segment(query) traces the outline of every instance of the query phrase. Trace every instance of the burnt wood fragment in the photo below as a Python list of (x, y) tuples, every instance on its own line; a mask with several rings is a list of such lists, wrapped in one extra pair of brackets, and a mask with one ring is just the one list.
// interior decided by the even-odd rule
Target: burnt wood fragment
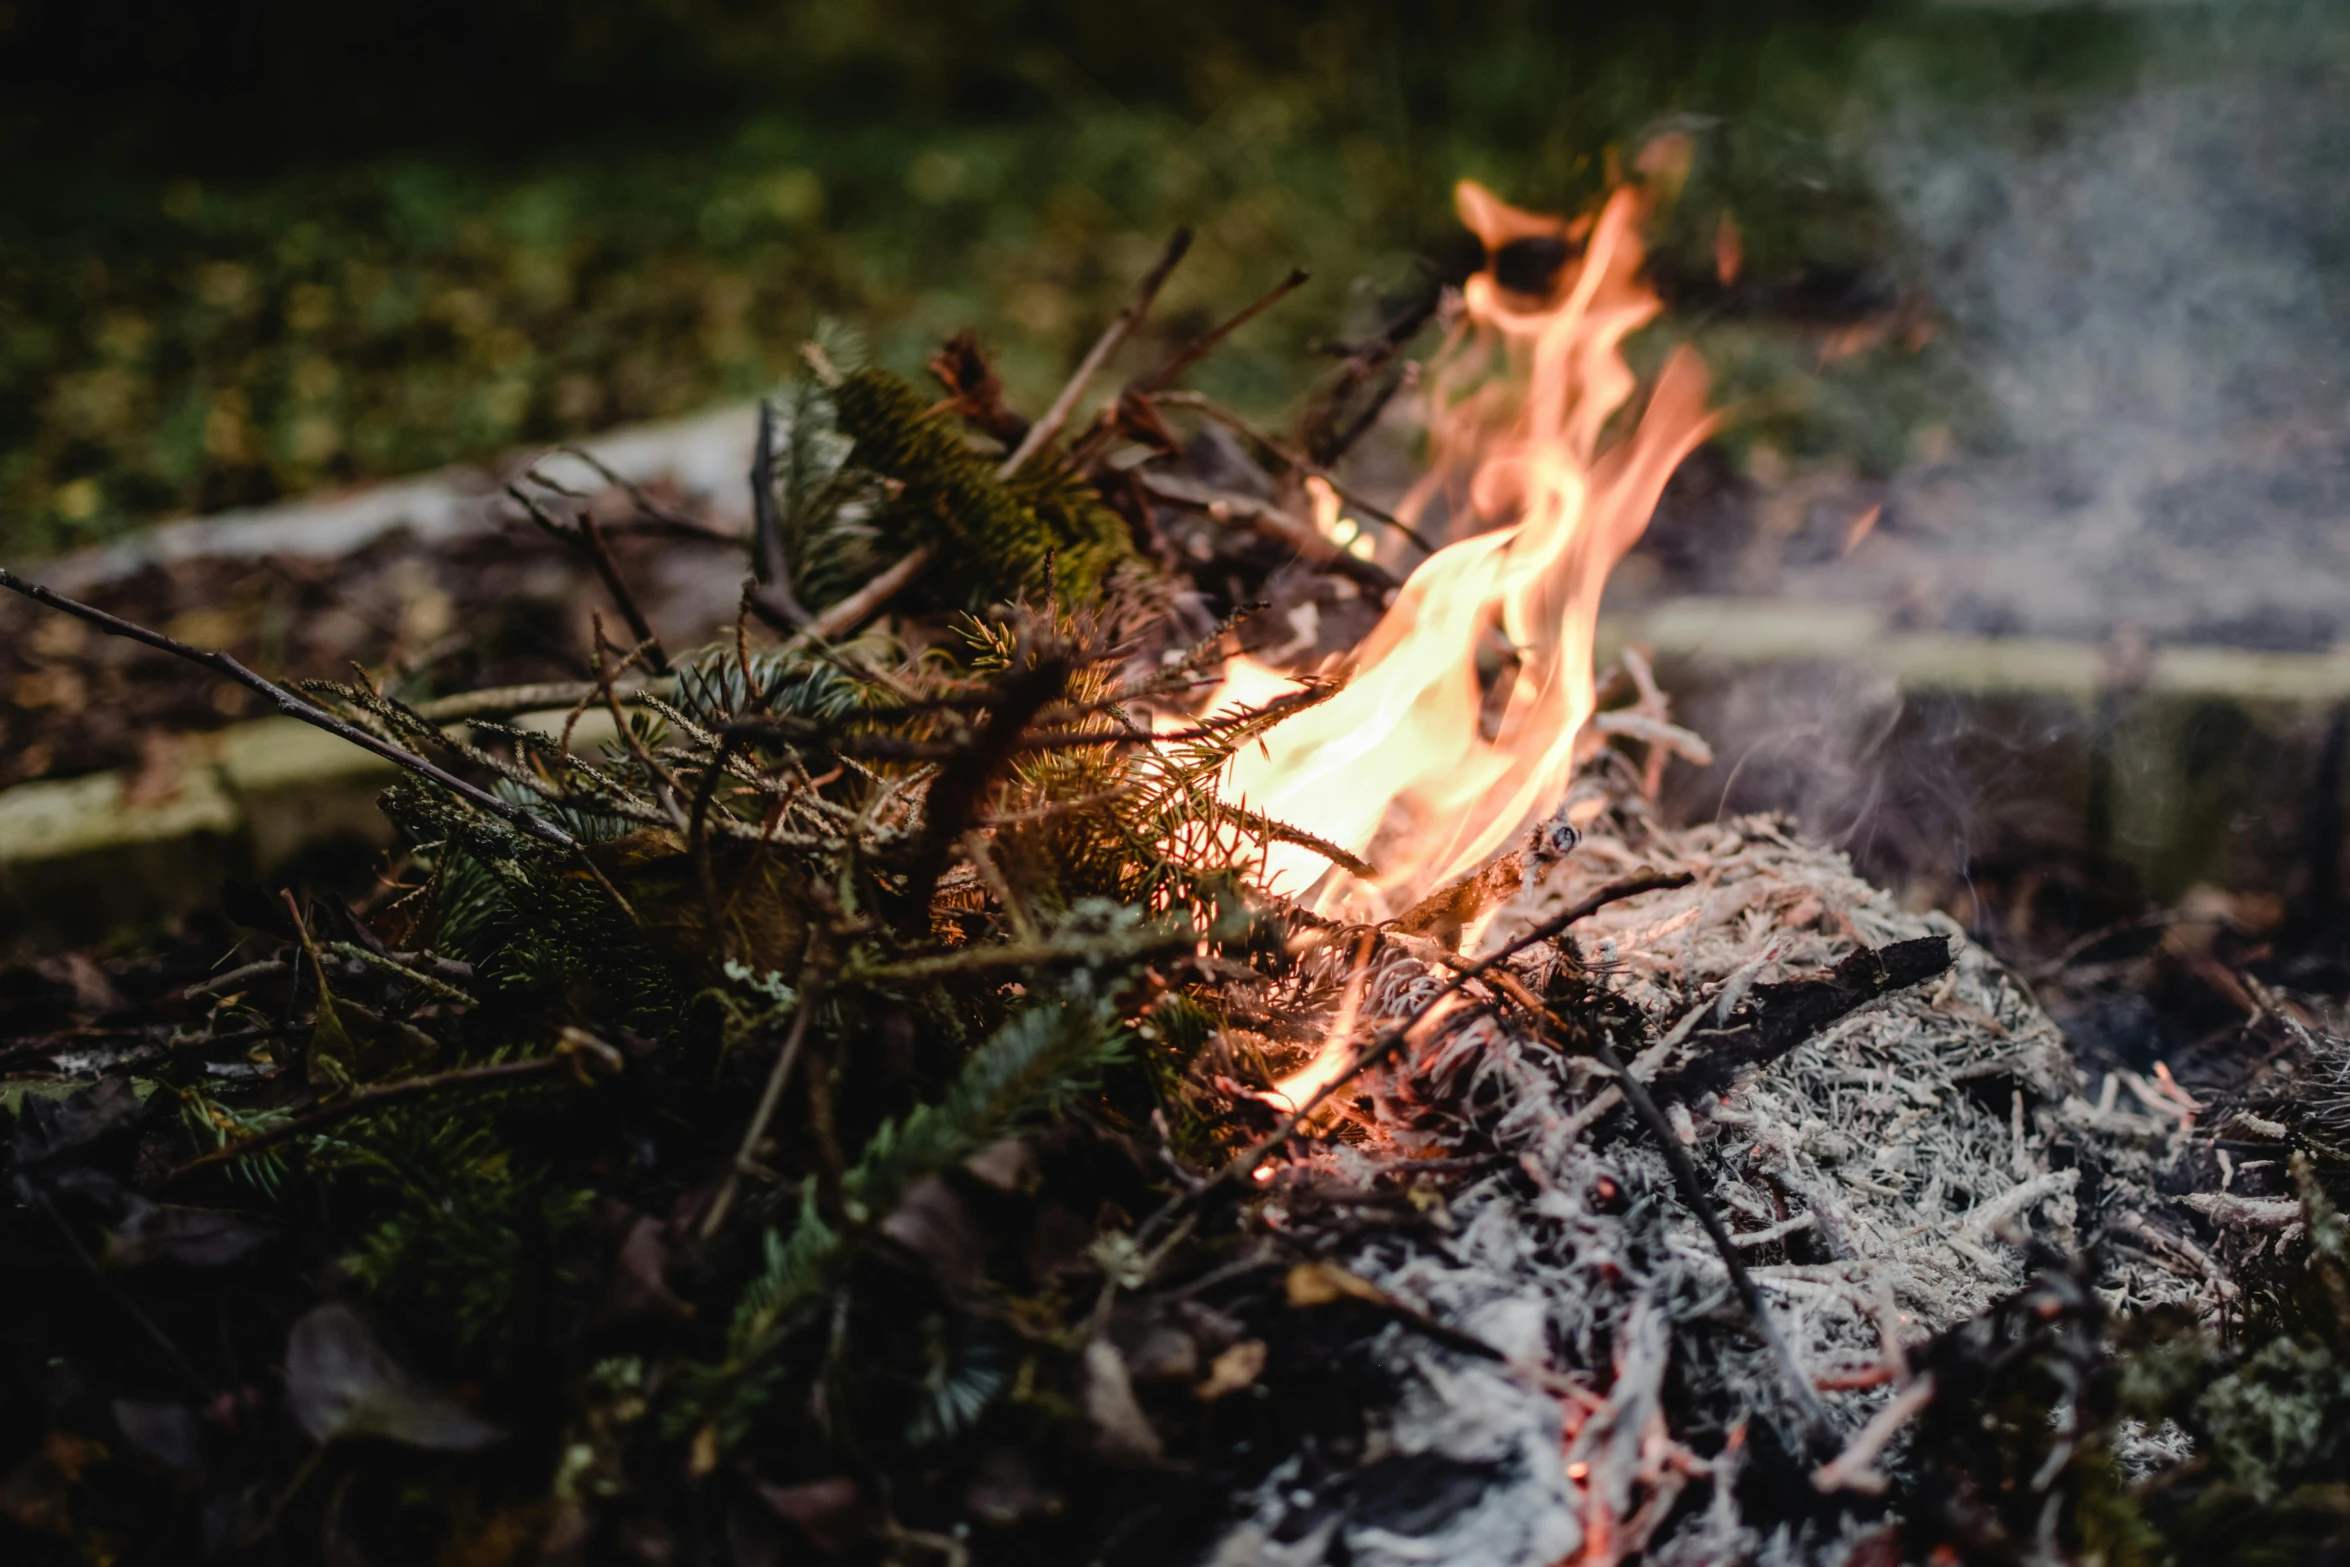
[(1742, 1074), (1778, 1059), (1869, 1002), (1943, 974), (1955, 961), (1948, 941), (1930, 935), (1854, 952), (1822, 978), (1755, 985), (1723, 1026), (1696, 1029), (1683, 1047), (1683, 1054), (1667, 1063), (1647, 1086), (1659, 1103), (1689, 1102), (1724, 1091)]

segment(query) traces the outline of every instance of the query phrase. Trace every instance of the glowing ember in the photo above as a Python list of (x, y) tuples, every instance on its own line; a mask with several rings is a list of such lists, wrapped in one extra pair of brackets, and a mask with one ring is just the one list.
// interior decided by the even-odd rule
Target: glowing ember
[[(1287, 721), (1233, 760), (1226, 787), (1253, 807), (1366, 857), (1381, 873), (1371, 884), (1332, 869), (1308, 850), (1276, 844), (1264, 868), (1268, 884), (1331, 912), (1377, 919), (1478, 865), (1559, 804), (1570, 780), (1577, 738), (1594, 705), (1593, 636), (1606, 574), (1643, 531), (1671, 470), (1711, 430), (1702, 365), (1686, 348), (1671, 353), (1640, 416), (1618, 440), (1602, 440), (1638, 384), (1621, 353), (1622, 339), (1656, 315), (1660, 302), (1640, 278), (1642, 195), (1619, 189), (1594, 219), (1572, 222), (1520, 211), (1466, 181), (1456, 191), (1461, 216), (1485, 242), (1490, 262), (1464, 288), (1461, 316), (1427, 378), (1431, 472), (1398, 509), (1407, 521), (1424, 524), (1437, 503), (1455, 541), (1422, 563), (1354, 657), (1346, 690), (1332, 700)], [(1504, 288), (1490, 259), (1512, 244), (1560, 248), (1570, 256), (1540, 298)], [(1234, 660), (1212, 709), (1260, 702), (1289, 688), (1281, 673), (1242, 657)], [(1316, 491), (1317, 525), (1351, 544), (1334, 494)], [(1499, 672), (1480, 679), (1479, 652), (1499, 661)]]

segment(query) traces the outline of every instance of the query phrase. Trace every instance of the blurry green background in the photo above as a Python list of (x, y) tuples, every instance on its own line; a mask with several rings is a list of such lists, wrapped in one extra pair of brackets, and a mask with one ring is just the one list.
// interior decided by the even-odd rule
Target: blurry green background
[[(1890, 121), (1939, 103), (2069, 104), (2128, 86), (2144, 18), (2106, 9), (1974, 8), (1863, 0), (1383, 3), (1372, 0), (984, 0), (925, 5), (878, 0), (179, 0), (0, 4), (0, 542), (13, 555), (71, 547), (155, 517), (241, 505), (704, 407), (771, 383), (819, 314), (846, 318), (908, 368), (948, 329), (977, 326), (1019, 398), (1040, 402), (1176, 223), (1200, 234), (1166, 301), (1171, 325), (1205, 324), (1300, 263), (1316, 282), (1203, 374), (1211, 390), (1269, 412), (1301, 386), (1320, 344), (1376, 320), (1382, 301), (1462, 257), (1448, 190), (1465, 173), (1530, 206), (1576, 205), (1655, 133), (1687, 132), (1696, 154), (1659, 246), (1675, 330), (1699, 336), (1741, 414), (1738, 439), (1890, 469), (1926, 422), (1966, 419), (1966, 366), (1919, 330), (1867, 342), (1820, 376), (1819, 332), (1899, 309), (1913, 269), (1865, 178), (1868, 147)], [(1737, 287), (1717, 278), (1725, 214), (1744, 254)]]

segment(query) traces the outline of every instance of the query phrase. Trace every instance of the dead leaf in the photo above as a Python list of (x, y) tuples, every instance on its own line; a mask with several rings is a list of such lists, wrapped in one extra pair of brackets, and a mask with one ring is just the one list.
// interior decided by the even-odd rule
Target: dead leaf
[(1286, 1277), (1286, 1299), (1291, 1308), (1308, 1308), (1330, 1304), (1343, 1299), (1352, 1299), (1390, 1309), (1396, 1304), (1388, 1294), (1366, 1280), (1330, 1263), (1314, 1262), (1296, 1265)]
[(880, 1231), (926, 1265), (940, 1285), (952, 1295), (968, 1298), (983, 1289), (984, 1232), (967, 1204), (945, 1181), (934, 1175), (914, 1183), (880, 1225)]
[(626, 1230), (615, 1257), (600, 1318), (610, 1322), (668, 1318), (685, 1321), (694, 1315), (694, 1307), (673, 1292), (665, 1277), (669, 1260), (665, 1225), (651, 1216), (637, 1216)]
[(856, 1481), (843, 1475), (787, 1486), (759, 1483), (754, 1486), (758, 1495), (776, 1514), (796, 1526), (813, 1546), (829, 1555), (841, 1554), (870, 1538), (879, 1526), (879, 1515), (863, 1495)]
[(1208, 1377), (1194, 1389), (1195, 1396), (1204, 1401), (1212, 1402), (1229, 1394), (1242, 1391), (1253, 1385), (1264, 1370), (1268, 1356), (1268, 1347), (1264, 1341), (1251, 1339), (1239, 1342), (1219, 1354), (1211, 1364)]
[(165, 1401), (155, 1402), (117, 1399), (111, 1408), (127, 1447), (163, 1466), (199, 1481), (205, 1473), (201, 1424), (194, 1410), (182, 1403)]
[(1163, 1453), (1162, 1442), (1136, 1399), (1128, 1369), (1116, 1346), (1105, 1337), (1089, 1340), (1083, 1358), (1084, 1380), (1082, 1402), (1102, 1456), (1112, 1462), (1137, 1465), (1156, 1463)]
[(140, 1117), (144, 1103), (131, 1079), (110, 1077), (59, 1102), (31, 1094), (24, 1098), (14, 1137), (15, 1166), (20, 1170), (65, 1153), (81, 1150), (114, 1134), (130, 1129)]
[(127, 1269), (162, 1261), (198, 1268), (222, 1266), (241, 1258), (275, 1238), (272, 1231), (241, 1216), (228, 1212), (194, 1207), (156, 1204), (134, 1195), (126, 1198), (127, 1212), (107, 1233), (102, 1261), (110, 1268)]
[(985, 1147), (965, 1161), (964, 1170), (986, 1184), (1006, 1193), (1024, 1194), (1033, 1192), (1041, 1177), (1034, 1154), (1026, 1142), (1015, 1138), (1000, 1140)]
[(451, 1394), (413, 1379), (391, 1359), (357, 1312), (345, 1303), (320, 1305), (296, 1322), (289, 1337), (286, 1366), (288, 1404), (296, 1420), (313, 1439), (322, 1443), (349, 1437), (376, 1437), (423, 1449), (455, 1452), (474, 1451), (500, 1441), (506, 1433), (472, 1413)]

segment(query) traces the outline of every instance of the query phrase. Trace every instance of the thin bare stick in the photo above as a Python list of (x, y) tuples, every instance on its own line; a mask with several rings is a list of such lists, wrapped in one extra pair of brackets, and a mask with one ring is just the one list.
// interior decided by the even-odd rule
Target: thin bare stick
[(1824, 1493), (1846, 1488), (1874, 1496), (1887, 1489), (1888, 1479), (1873, 1466), (1901, 1428), (1931, 1403), (1936, 1385), (1929, 1374), (1912, 1383), (1873, 1416), (1839, 1456), (1816, 1469), (1813, 1479), (1815, 1488)]
[(1761, 1290), (1747, 1270), (1736, 1243), (1713, 1206), (1694, 1163), (1672, 1125), (1645, 1086), (1621, 1059), (1607, 1034), (1592, 1040), (1594, 1056), (1615, 1076), (1617, 1087), (1658, 1146), (1686, 1205), (1695, 1214), (1713, 1244), (1749, 1314), (1754, 1332), (1774, 1357), (1804, 1426), (1806, 1440), (1815, 1453), (1825, 1453), (1833, 1430), (1815, 1389), (1781, 1336)]
[(726, 771), (735, 742), (733, 736), (721, 737), (718, 751), (708, 765), (696, 790), (687, 835), (688, 852), (694, 863), (704, 899), (714, 928), (720, 914), (714, 868), (708, 844), (707, 831), (709, 816), (719, 781)]
[(812, 988), (804, 990), (783, 1047), (779, 1052), (735, 1160), (716, 1195), (702, 1226), (702, 1237), (706, 1242), (718, 1233), (730, 1211), (742, 1176), (754, 1167), (756, 1150), (772, 1121), (783, 1092), (805, 1040), (817, 997)]
[(1061, 431), (1093, 377), (1147, 313), (1164, 282), (1188, 249), (1193, 235), (1188, 227), (1176, 229), (1156, 264), (1139, 283), (1123, 309), (1104, 330), (1043, 416), (1033, 424), (1018, 446), (998, 468), (996, 477), (1007, 480)]
[(186, 998), (232, 990), (251, 981), (287, 971), (290, 966), (285, 959), (264, 959), (238, 967), (185, 986), (181, 993)]
[(713, 542), (740, 546), (745, 542), (742, 535), (701, 521), (655, 503), (639, 484), (625, 477), (586, 449), (566, 444), (554, 448), (557, 452), (574, 457), (591, 468), (611, 486), (621, 489), (644, 516), (672, 532)]
[(688, 828), (687, 817), (677, 798), (681, 786), (676, 778), (654, 758), (626, 719), (613, 689), (613, 677), (605, 662), (607, 647), (600, 615), (592, 619), (595, 663), (598, 687), (623, 743), (647, 775), (656, 799), (681, 833)]
[(1037, 932), (1025, 909), (992, 857), (987, 834), (976, 828), (964, 836), (962, 847), (965, 854), (984, 884), (1002, 908), (1012, 928), (1015, 944), (1034, 945), (1037, 939)]
[(1264, 295), (1227, 320), (1190, 341), (1156, 370), (1130, 384), (1130, 389), (1149, 396), (1171, 386), (1189, 368), (1203, 359), (1226, 339), (1308, 281), (1311, 275), (1303, 268), (1296, 268)]
[(583, 512), (577, 521), (579, 538), (592, 564), (608, 590), (637, 644), (646, 650), (649, 664), (656, 676), (666, 676), (672, 673), (669, 659), (650, 623), (614, 562), (598, 525), (592, 516)]
[(1395, 528), (1425, 553), (1434, 554), (1438, 547), (1418, 531), (1346, 484), (1333, 471), (1251, 423), (1243, 416), (1198, 392), (1166, 391), (1154, 395), (1155, 402), (1195, 411), (1245, 437), (1291, 470), (1324, 480), (1351, 510), (1385, 526)]
[[(516, 482), (504, 485), (507, 495), (522, 505), (535, 524), (559, 542), (576, 547), (586, 555), (633, 634), (638, 645), (648, 650), (655, 674), (665, 676), (670, 673), (669, 661), (634, 595), (612, 559), (600, 529), (589, 511), (581, 510), (572, 526), (566, 527)], [(554, 488), (551, 482), (539, 477), (538, 482)]]
[[(831, 725), (796, 719), (749, 719), (729, 721), (718, 728), (718, 735), (772, 740), (785, 744), (820, 744), (839, 755), (882, 760), (944, 760), (960, 754), (963, 748), (959, 742), (903, 740), (890, 735), (841, 735), (833, 732), (839, 722), (885, 721), (912, 709), (901, 708), (848, 713)], [(1021, 751), (1052, 751), (1124, 744), (1164, 745), (1212, 738), (1235, 728), (1283, 716), (1327, 699), (1328, 690), (1319, 687), (1281, 697), (1256, 708), (1207, 719), (1185, 729), (1156, 731), (1124, 726), (1096, 729), (1053, 728), (1022, 731), (1011, 743)]]
[(376, 1086), (323, 1105), (293, 1119), (190, 1160), (167, 1173), (159, 1184), (169, 1185), (202, 1170), (230, 1163), (358, 1114), (443, 1091), (526, 1081), (567, 1071), (587, 1078), (586, 1061), (593, 1059), (606, 1074), (617, 1074), (625, 1063), (615, 1048), (578, 1029), (566, 1029), (555, 1051), (548, 1055), (414, 1077)]
[(818, 613), (802, 634), (828, 641), (838, 638), (867, 620), (929, 564), (934, 552), (930, 545), (919, 545), (855, 592)]
[(1296, 518), (1269, 502), (1237, 491), (1219, 490), (1177, 473), (1144, 469), (1137, 475), (1144, 490), (1157, 499), (1205, 513), (1217, 521), (1242, 528), (1288, 550), (1320, 570), (1345, 575), (1381, 595), (1401, 587), (1401, 581), (1378, 563), (1353, 555), (1307, 523)]
[(468, 1005), (478, 1004), (477, 999), (468, 992), (445, 980), (410, 966), (391, 955), (377, 952), (354, 943), (338, 941), (325, 942), (325, 949), (341, 957), (363, 963), (421, 988), (443, 1000)]
[(121, 636), (204, 667), (262, 694), (284, 715), (312, 725), (437, 784), (529, 836), (567, 850), (578, 847), (574, 837), (518, 805), (503, 800), (422, 757), (338, 717), (267, 679), (225, 652), (199, 649), (28, 581), (0, 567), (0, 586), (99, 627), (108, 635)]

